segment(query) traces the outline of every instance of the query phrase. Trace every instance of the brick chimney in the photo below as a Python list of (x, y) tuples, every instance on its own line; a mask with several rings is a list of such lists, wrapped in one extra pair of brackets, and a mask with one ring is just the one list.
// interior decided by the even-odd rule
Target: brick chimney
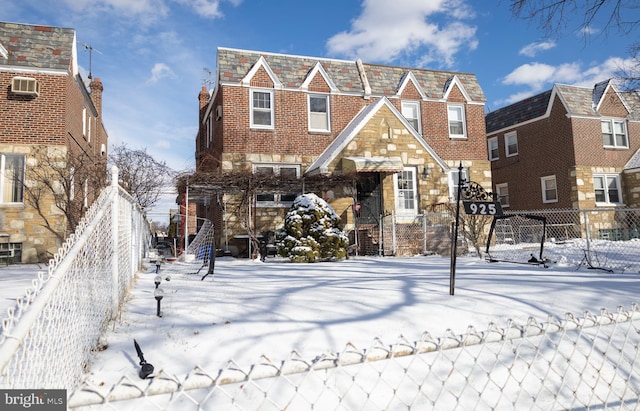
[(206, 86), (202, 86), (202, 88), (198, 96), (199, 104), (199, 111), (200, 115), (199, 116), (200, 122), (202, 122), (207, 104), (209, 101), (210, 96), (206, 88)]
[(95, 77), (91, 82), (89, 86), (90, 88), (90, 96), (94, 106), (98, 113), (98, 117), (101, 122), (102, 120), (102, 99), (103, 85), (99, 78)]

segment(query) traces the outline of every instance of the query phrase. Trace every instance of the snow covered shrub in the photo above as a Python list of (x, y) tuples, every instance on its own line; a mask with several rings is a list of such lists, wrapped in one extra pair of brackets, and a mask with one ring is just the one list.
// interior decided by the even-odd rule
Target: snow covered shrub
[(278, 251), (281, 256), (289, 258), (293, 262), (313, 262), (320, 260), (338, 259), (346, 257), (346, 249), (349, 244), (348, 236), (341, 228), (341, 220), (329, 204), (314, 194), (304, 194), (297, 197), (286, 216), (284, 225), (285, 237), (280, 241)]

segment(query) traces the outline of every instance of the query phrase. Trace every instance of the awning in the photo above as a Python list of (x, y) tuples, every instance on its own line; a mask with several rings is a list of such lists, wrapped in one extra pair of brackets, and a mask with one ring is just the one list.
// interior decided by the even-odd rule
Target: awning
[(342, 159), (342, 169), (344, 173), (353, 172), (387, 172), (392, 173), (401, 172), (404, 170), (404, 166), (400, 158), (373, 157), (369, 158), (363, 157), (346, 157)]

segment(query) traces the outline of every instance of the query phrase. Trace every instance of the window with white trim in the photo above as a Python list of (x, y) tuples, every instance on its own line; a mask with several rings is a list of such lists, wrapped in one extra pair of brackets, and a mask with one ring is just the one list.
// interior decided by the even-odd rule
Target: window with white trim
[(10, 154), (0, 153), (0, 204), (17, 203), (22, 203), (24, 200), (23, 182), (25, 177), (25, 156), (21, 154)]
[(463, 105), (448, 105), (448, 118), (449, 134), (450, 138), (466, 138), (466, 129), (464, 107)]
[(541, 177), (541, 181), (542, 197), (543, 203), (554, 203), (558, 201), (558, 197), (556, 179), (556, 175)]
[(499, 158), (498, 138), (496, 137), (492, 137), (488, 139), (488, 152), (489, 160), (491, 161), (498, 160)]
[(83, 206), (86, 208), (88, 208), (89, 187), (89, 184), (88, 179), (85, 179), (83, 185)]
[(601, 126), (603, 143), (604, 147), (629, 148), (625, 120), (605, 119), (607, 120), (601, 120)]
[(505, 134), (504, 138), (505, 146), (505, 153), (506, 157), (510, 157), (518, 155), (518, 147), (517, 132), (514, 131), (509, 133)]
[(83, 107), (82, 114), (82, 130), (83, 136), (86, 140), (87, 134), (87, 111), (86, 107)]
[(273, 129), (274, 127), (273, 98), (273, 90), (251, 90), (250, 95), (250, 127), (254, 128)]
[(421, 128), (420, 107), (420, 103), (417, 101), (402, 101), (401, 106), (402, 114), (418, 133), (422, 134)]
[(621, 192), (620, 178), (618, 174), (594, 174), (593, 177), (596, 205), (603, 205), (620, 204), (622, 203)]
[(75, 167), (71, 166), (69, 170), (69, 200), (71, 201), (75, 199)]
[(325, 132), (330, 131), (329, 100), (329, 95), (308, 95), (309, 123), (309, 131), (320, 131)]
[(461, 178), (463, 187), (469, 182), (469, 174), (468, 169), (464, 168), (462, 169), (461, 174), (457, 168), (448, 171), (449, 189), (449, 195), (452, 202), (457, 200), (459, 178)]
[[(300, 165), (284, 164), (253, 164), (253, 171), (256, 175), (280, 177), (284, 180), (300, 179)], [(298, 192), (284, 193), (280, 193), (264, 191), (258, 191), (256, 195), (256, 205), (260, 207), (290, 207), (295, 199), (299, 194)]]
[(496, 184), (496, 193), (497, 199), (503, 207), (508, 207), (509, 205), (509, 194), (508, 183), (503, 183), (501, 184)]

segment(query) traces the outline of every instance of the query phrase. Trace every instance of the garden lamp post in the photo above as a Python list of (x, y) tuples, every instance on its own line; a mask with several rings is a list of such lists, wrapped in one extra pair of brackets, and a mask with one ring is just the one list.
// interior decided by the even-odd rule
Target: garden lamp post
[(154, 372), (154, 368), (152, 364), (147, 363), (144, 358), (142, 351), (139, 345), (134, 338), (134, 345), (138, 356), (140, 361), (139, 363), (141, 367), (139, 372), (139, 376), (141, 379), (145, 379)]
[(162, 279), (160, 275), (156, 275), (154, 279), (155, 288), (157, 289), (159, 286), (162, 280)]
[(162, 301), (164, 295), (164, 291), (160, 288), (159, 287), (155, 289), (154, 294), (154, 298), (156, 299), (157, 303), (157, 315), (158, 317), (162, 317), (161, 308), (161, 299)]

